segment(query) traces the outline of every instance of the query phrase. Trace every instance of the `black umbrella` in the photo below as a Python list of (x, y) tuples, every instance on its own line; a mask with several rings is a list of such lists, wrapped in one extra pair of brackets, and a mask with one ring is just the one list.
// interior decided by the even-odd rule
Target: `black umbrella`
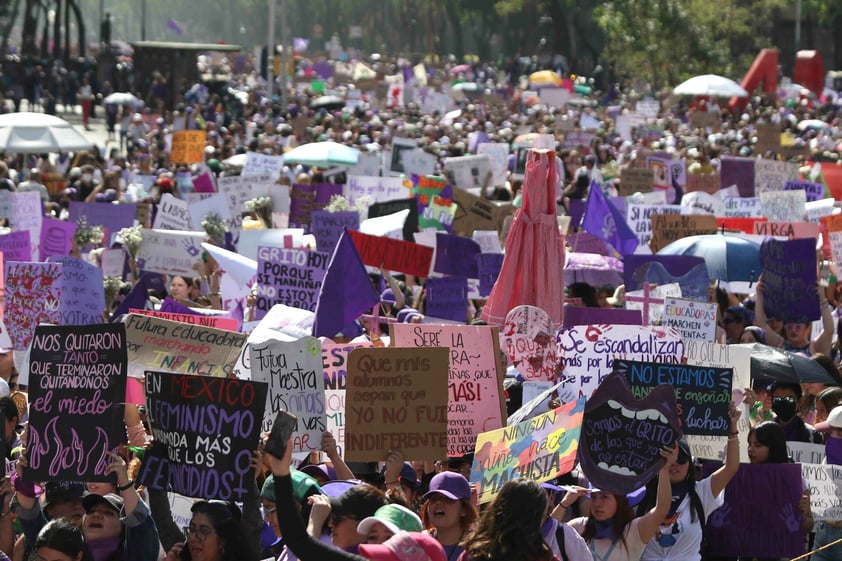
[(338, 96), (332, 95), (326, 95), (317, 98), (310, 103), (310, 108), (315, 109), (324, 109), (328, 110), (337, 109), (345, 108), (345, 100)]
[(835, 385), (838, 383), (819, 363), (812, 359), (797, 353), (759, 343), (737, 345), (751, 350), (750, 365), (752, 378), (776, 382), (795, 383), (819, 383)]

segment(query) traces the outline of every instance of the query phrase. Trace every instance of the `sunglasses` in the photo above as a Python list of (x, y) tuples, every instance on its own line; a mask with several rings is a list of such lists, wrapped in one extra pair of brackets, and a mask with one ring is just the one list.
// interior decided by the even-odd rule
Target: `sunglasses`
[(683, 453), (680, 453), (676, 461), (676, 464), (680, 465), (684, 465), (689, 463), (691, 458)]
[(784, 401), (791, 402), (796, 402), (797, 400), (795, 397), (791, 396), (779, 396), (773, 398), (773, 403), (777, 402), (779, 403)]

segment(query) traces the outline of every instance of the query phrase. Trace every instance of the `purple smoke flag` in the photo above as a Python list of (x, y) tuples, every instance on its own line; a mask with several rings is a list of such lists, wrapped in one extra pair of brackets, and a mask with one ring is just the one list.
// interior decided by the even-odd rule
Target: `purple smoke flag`
[(293, 38), (293, 48), (295, 53), (303, 52), (307, 50), (309, 46), (309, 40), (304, 38), (300, 38), (296, 37), (298, 38)]
[(581, 227), (588, 232), (613, 246), (622, 255), (633, 253), (639, 244), (639, 240), (631, 229), (623, 216), (617, 209), (605, 196), (601, 188), (596, 182), (592, 182), (584, 214), (581, 220)]
[(333, 338), (360, 315), (379, 303), (380, 297), (374, 288), (354, 243), (346, 228), (338, 241), (324, 277), (315, 309), (315, 317), (312, 333), (314, 337), (323, 336)]
[(173, 32), (178, 35), (184, 35), (184, 30), (182, 26), (172, 18), (169, 18), (167, 24), (167, 29)]

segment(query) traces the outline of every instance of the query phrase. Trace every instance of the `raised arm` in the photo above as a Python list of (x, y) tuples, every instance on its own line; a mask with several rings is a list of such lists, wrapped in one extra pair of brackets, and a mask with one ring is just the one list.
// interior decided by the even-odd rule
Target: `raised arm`
[(730, 426), (726, 451), (725, 463), (711, 475), (711, 493), (716, 497), (724, 490), (728, 483), (738, 471), (740, 462), (739, 453), (739, 441), (738, 422), (741, 412), (732, 401), (729, 407)]
[(756, 285), (755, 316), (755, 325), (763, 329), (766, 334), (766, 341), (769, 346), (778, 347), (784, 347), (784, 339), (769, 327), (765, 311), (763, 296), (763, 279), (761, 274)]
[(829, 307), (826, 292), (823, 287), (819, 283), (818, 292), (821, 312), (822, 326), (822, 330), (812, 341), (812, 353), (821, 353), (830, 356), (831, 353), (832, 339), (834, 332), (833, 318)]
[(638, 526), (639, 537), (643, 543), (648, 543), (659, 529), (660, 525), (666, 517), (669, 511), (672, 497), (669, 471), (671, 466), (677, 462), (679, 448), (677, 444), (670, 450), (662, 450), (661, 454), (667, 461), (660, 471), (658, 477), (657, 497), (655, 506), (645, 514), (641, 516)]

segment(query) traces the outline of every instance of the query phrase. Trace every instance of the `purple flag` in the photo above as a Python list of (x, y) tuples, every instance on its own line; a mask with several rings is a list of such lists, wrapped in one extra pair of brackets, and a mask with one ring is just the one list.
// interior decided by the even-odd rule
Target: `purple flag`
[(298, 53), (303, 52), (307, 50), (309, 46), (309, 40), (305, 38), (295, 37), (297, 38), (293, 38), (293, 46), (294, 52)]
[(331, 338), (348, 326), (360, 315), (379, 303), (380, 297), (370, 281), (368, 274), (356, 248), (346, 228), (337, 244), (324, 277), (315, 310), (315, 317), (312, 333), (314, 337), (326, 336)]
[(622, 215), (604, 195), (599, 185), (592, 182), (584, 214), (581, 221), (582, 228), (610, 244), (621, 254), (633, 253), (639, 244), (638, 238), (628, 225), (625, 219)]
[(119, 320), (121, 315), (128, 314), (130, 309), (134, 308), (141, 309), (145, 309), (149, 287), (149, 280), (153, 277), (161, 277), (156, 273), (144, 273), (129, 293), (125, 297), (113, 314), (111, 318), (112, 322)]
[(173, 32), (178, 35), (183, 35), (184, 31), (183, 27), (178, 24), (173, 18), (169, 18), (167, 24), (167, 29)]

